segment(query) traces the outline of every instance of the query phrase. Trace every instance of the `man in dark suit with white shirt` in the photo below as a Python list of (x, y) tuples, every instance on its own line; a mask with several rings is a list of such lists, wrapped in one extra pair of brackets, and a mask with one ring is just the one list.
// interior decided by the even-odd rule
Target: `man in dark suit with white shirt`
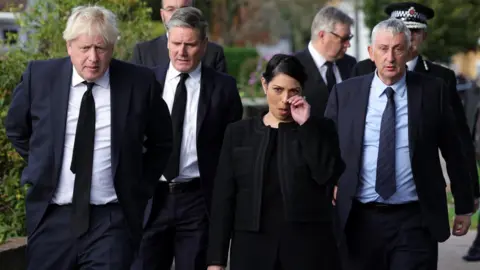
[(341, 245), (345, 270), (395, 270), (431, 270), (437, 268), (437, 243), (445, 241), (450, 235), (448, 212), (444, 179), (438, 153), (439, 148), (446, 161), (455, 203), (455, 215), (452, 232), (456, 236), (467, 234), (474, 207), (473, 189), (467, 156), (461, 142), (461, 135), (449, 102), (448, 89), (442, 80), (406, 70), (406, 63), (410, 49), (411, 33), (405, 24), (397, 19), (389, 19), (378, 24), (372, 31), (372, 44), (369, 48), (370, 57), (376, 64), (376, 72), (353, 78), (334, 86), (324, 115), (335, 121), (338, 130), (341, 153), (347, 168), (339, 180), (335, 203), (339, 219), (339, 229), (343, 234)]
[(316, 15), (312, 23), (311, 38), (307, 48), (295, 55), (306, 69), (308, 77), (303, 89), (305, 95), (311, 107), (312, 115), (320, 117), (323, 116), (328, 97), (333, 85), (349, 78), (353, 67), (356, 63), (355, 58), (345, 54), (347, 48), (350, 47), (350, 41), (353, 36), (350, 29), (353, 24), (353, 20), (347, 14), (335, 7), (328, 6), (321, 9)]
[[(169, 61), (169, 55), (167, 47), (168, 39), (168, 33), (167, 33), (152, 40), (136, 44), (134, 48), (132, 63), (144, 65), (152, 67), (165, 64), (164, 63)], [(219, 45), (212, 42), (208, 42), (207, 48), (202, 60), (203, 64), (212, 68), (220, 72), (226, 73), (227, 71), (226, 63), (223, 48)], [(162, 6), (160, 13), (163, 23), (167, 24), (175, 10), (184, 7), (194, 6), (194, 0), (162, 0)]]
[(212, 189), (225, 130), (228, 124), (240, 120), (242, 116), (242, 106), (235, 79), (227, 74), (221, 73), (203, 64), (201, 60), (208, 43), (206, 35), (207, 22), (198, 9), (191, 7), (184, 7), (176, 10), (167, 24), (168, 34), (169, 60), (154, 69), (157, 79), (163, 86), (162, 95), (171, 111), (174, 139), (172, 154), (153, 198), (146, 211), (144, 234), (138, 257), (133, 265), (131, 270), (170, 270), (174, 257), (176, 270), (206, 270), (206, 257), (208, 220)]
[(112, 59), (113, 49), (119, 35), (114, 14), (107, 9), (97, 6), (82, 6), (74, 9), (68, 20), (63, 36), (66, 41), (69, 58), (30, 62), (19, 85), (15, 89), (5, 124), (7, 135), (15, 148), (27, 163), (21, 178), (22, 184), (30, 184), (26, 198), (26, 213), (28, 237), (27, 258), (29, 270), (74, 269), (106, 270), (111, 269), (127, 270), (139, 245), (142, 234), (142, 224), (145, 207), (167, 162), (171, 150), (172, 136), (171, 122), (167, 107), (159, 94), (160, 88), (152, 71), (146, 68)]

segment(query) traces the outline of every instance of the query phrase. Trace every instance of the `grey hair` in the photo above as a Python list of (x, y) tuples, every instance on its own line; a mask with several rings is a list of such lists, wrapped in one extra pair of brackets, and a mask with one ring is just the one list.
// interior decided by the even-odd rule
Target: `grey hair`
[(202, 13), (199, 9), (192, 7), (184, 7), (176, 10), (172, 15), (166, 26), (167, 31), (169, 31), (173, 28), (178, 27), (183, 27), (198, 30), (201, 40), (205, 39), (207, 35), (208, 24)]
[(411, 44), (411, 32), (405, 24), (404, 22), (398, 19), (394, 18), (390, 18), (379, 23), (373, 28), (371, 36), (371, 39), (372, 45), (375, 41), (376, 36), (379, 31), (387, 31), (391, 33), (393, 35), (397, 35), (402, 33), (406, 36), (405, 37), (407, 44), (407, 49), (410, 48)]
[(319, 10), (315, 16), (311, 26), (311, 40), (316, 40), (320, 31), (334, 32), (336, 23), (352, 26), (354, 22), (352, 18), (344, 12), (337, 8), (332, 6), (328, 6)]
[(103, 38), (106, 44), (114, 45), (117, 41), (119, 36), (119, 31), (117, 27), (117, 22), (116, 15), (109, 10), (103, 7), (94, 5), (96, 6), (80, 6), (73, 8), (70, 17), (68, 18), (66, 27), (63, 33), (64, 40), (69, 41), (76, 39), (79, 35), (86, 34), (90, 36), (95, 35), (101, 35)]

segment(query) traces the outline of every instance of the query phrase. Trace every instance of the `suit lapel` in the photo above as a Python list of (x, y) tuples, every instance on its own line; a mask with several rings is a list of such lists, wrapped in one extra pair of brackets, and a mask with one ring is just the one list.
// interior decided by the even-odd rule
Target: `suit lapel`
[(409, 139), (409, 143), (410, 157), (412, 161), (414, 153), (415, 147), (415, 143), (417, 139), (420, 123), (421, 125), (421, 115), (422, 93), (422, 88), (418, 80), (415, 79), (415, 73), (407, 72), (406, 82), (407, 86), (408, 102)]
[(336, 64), (340, 74), (342, 81), (343, 81), (349, 78), (350, 74), (349, 73), (349, 68), (346, 62), (343, 58), (338, 61), (336, 61)]
[(160, 95), (163, 96), (163, 92), (164, 90), (166, 77), (169, 66), (169, 62), (166, 63), (153, 69), (154, 72), (157, 80), (160, 83), (161, 87), (161, 91)]
[(199, 101), (197, 115), (197, 131), (196, 129), (197, 139), (200, 131), (208, 110), (210, 103), (212, 93), (214, 89), (215, 85), (213, 70), (205, 66), (202, 66), (201, 77), (201, 83)]
[(425, 67), (424, 66), (423, 59), (419, 54), (416, 65), (413, 71), (421, 73), (426, 73)]
[(70, 58), (64, 58), (58, 73), (52, 74), (58, 79), (51, 80), (52, 83), (50, 87), (51, 91), (50, 96), (50, 111), (53, 140), (53, 150), (55, 166), (56, 169), (53, 178), (56, 184), (60, 170), (64, 152), (65, 133), (68, 110), (69, 96), (71, 85), (71, 81), (73, 69)]
[(358, 94), (354, 98), (350, 98), (352, 108), (349, 112), (353, 115), (351, 117), (353, 120), (353, 135), (354, 141), (353, 145), (355, 146), (354, 152), (357, 156), (358, 164), (358, 173), (360, 173), (362, 158), (363, 145), (365, 129), (366, 121), (366, 116), (368, 105), (369, 96), (372, 82), (374, 74), (371, 74), (364, 76), (359, 91), (352, 91), (351, 94), (353, 95)]
[(306, 71), (312, 70), (316, 72), (310, 72), (309, 75), (313, 75), (313, 77), (314, 81), (323, 85), (326, 86), (326, 84), (322, 78), (320, 71), (316, 65), (314, 61), (312, 56), (309, 51), (308, 49), (309, 48), (305, 49), (303, 53), (304, 55), (304, 62), (303, 62)]
[(128, 74), (123, 74), (123, 72), (119, 66), (119, 62), (114, 59), (112, 59), (109, 72), (111, 103), (111, 137), (112, 143), (111, 147), (112, 157), (112, 171), (113, 179), (115, 179), (115, 175), (119, 161), (119, 157), (127, 116), (129, 109), (129, 104), (131, 97), (132, 83), (125, 78), (129, 78)]

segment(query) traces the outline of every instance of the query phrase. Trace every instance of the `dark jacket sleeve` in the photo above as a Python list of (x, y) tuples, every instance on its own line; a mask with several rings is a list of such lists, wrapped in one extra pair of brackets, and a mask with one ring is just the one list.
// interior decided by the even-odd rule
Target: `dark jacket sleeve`
[(455, 116), (458, 128), (460, 133), (463, 150), (467, 156), (471, 179), (474, 190), (474, 194), (475, 198), (479, 198), (480, 194), (478, 176), (474, 145), (470, 134), (470, 130), (468, 126), (466, 117), (463, 105), (457, 91), (456, 84), (456, 80), (454, 72), (450, 70), (447, 70), (445, 81), (447, 84), (448, 91), (451, 107)]
[(208, 265), (215, 265), (226, 266), (228, 259), (230, 240), (233, 228), (235, 205), (236, 204), (235, 197), (236, 191), (233, 173), (232, 147), (232, 134), (230, 125), (225, 132), (222, 148), (214, 184), (211, 211), (211, 217), (209, 231), (209, 236), (207, 258)]
[(446, 162), (448, 174), (450, 179), (451, 190), (454, 197), (455, 205), (455, 213), (458, 215), (473, 213), (474, 211), (473, 194), (473, 187), (471, 177), (471, 165), (466, 154), (463, 140), (461, 130), (459, 129), (458, 120), (452, 109), (449, 90), (444, 82), (439, 80), (441, 86), (439, 90), (441, 96), (440, 103), (442, 124), (440, 132), (439, 147)]
[(143, 179), (145, 179), (151, 190), (155, 187), (165, 168), (172, 149), (172, 124), (169, 111), (167, 105), (160, 95), (161, 91), (160, 85), (156, 80), (152, 72), (152, 78), (150, 98), (150, 111), (145, 134), (143, 162)]
[(29, 63), (26, 70), (22, 76), (21, 81), (15, 89), (14, 88), (12, 99), (5, 122), (6, 134), (16, 151), (21, 155), (24, 160), (28, 161), (29, 147), (30, 138), (32, 133), (32, 129), (31, 122), (32, 124), (30, 109), (31, 105), (30, 90), (30, 80), (32, 65), (32, 63)]
[(225, 73), (227, 73), (227, 68), (226, 61), (223, 48), (219, 46), (219, 48), (218, 52), (216, 56), (215, 65), (215, 69), (220, 72)]
[(142, 65), (144, 64), (142, 59), (141, 50), (139, 44), (137, 44), (134, 46), (133, 53), (133, 57), (132, 55), (131, 63), (135, 64)]
[(229, 103), (228, 123), (232, 123), (241, 120), (243, 115), (243, 107), (241, 99), (238, 88), (236, 82), (236, 81), (233, 77), (230, 83), (229, 88), (232, 89), (229, 93), (230, 94)]
[(310, 170), (311, 176), (318, 184), (325, 185), (336, 185), (337, 182), (340, 176), (345, 170), (345, 164), (341, 157), (338, 137), (334, 123), (331, 119), (323, 118), (319, 119), (311, 116), (304, 124), (299, 127), (299, 140), (301, 147), (302, 154)]

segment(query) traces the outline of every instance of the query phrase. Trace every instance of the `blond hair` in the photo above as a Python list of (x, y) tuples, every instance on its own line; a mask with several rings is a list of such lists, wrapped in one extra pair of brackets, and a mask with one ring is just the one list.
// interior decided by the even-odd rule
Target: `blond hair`
[(117, 25), (116, 15), (109, 10), (103, 7), (94, 5), (96, 6), (80, 6), (73, 8), (72, 13), (68, 19), (66, 27), (63, 33), (64, 40), (69, 41), (76, 39), (79, 35), (86, 34), (90, 36), (97, 35), (101, 35), (103, 38), (106, 44), (114, 45), (117, 41), (119, 36), (119, 32)]

